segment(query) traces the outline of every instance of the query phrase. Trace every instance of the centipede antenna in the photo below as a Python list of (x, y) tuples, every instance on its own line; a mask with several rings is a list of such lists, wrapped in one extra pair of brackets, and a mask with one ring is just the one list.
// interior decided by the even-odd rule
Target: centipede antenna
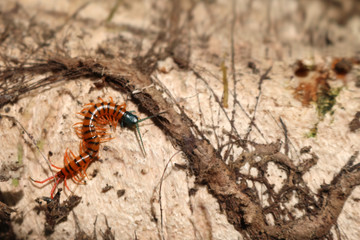
[(151, 115), (153, 116), (148, 117), (138, 120), (138, 124), (139, 123), (146, 120), (159, 116), (161, 114), (166, 113), (166, 111), (162, 111), (164, 112), (161, 112), (157, 114)]
[(139, 123), (149, 119), (159, 116), (159, 115), (164, 113), (167, 111), (162, 111), (164, 112), (161, 112), (157, 114), (151, 115), (153, 116), (148, 117), (138, 120), (136, 124), (135, 124), (139, 137), (141, 144), (142, 150), (144, 154), (145, 157), (146, 155), (145, 147), (144, 147), (141, 135), (139, 128), (138, 122)]
[(141, 135), (139, 128), (138, 122), (137, 124), (136, 122), (136, 127), (139, 137), (141, 144), (142, 150), (144, 154), (144, 156), (146, 156), (146, 152), (144, 147)]

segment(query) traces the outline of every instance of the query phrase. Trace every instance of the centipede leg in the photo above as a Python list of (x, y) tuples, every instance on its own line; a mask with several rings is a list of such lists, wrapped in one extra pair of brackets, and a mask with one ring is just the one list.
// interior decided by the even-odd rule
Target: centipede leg
[(97, 135), (101, 137), (106, 136), (112, 135), (111, 134), (104, 131), (100, 131), (102, 132), (97, 132)]
[(61, 168), (56, 166), (53, 164), (52, 163), (50, 159), (48, 159), (51, 167), (52, 167), (56, 169), (61, 169)]
[(66, 180), (66, 178), (64, 178), (64, 184), (67, 189), (72, 193), (72, 192), (68, 186)]
[(54, 179), (54, 176), (52, 176), (42, 181), (35, 180), (31, 178), (30, 179), (34, 182), (42, 184), (50, 180)]
[(117, 123), (119, 123), (114, 119), (112, 123), (112, 124), (114, 131), (115, 131), (117, 127)]
[(75, 155), (70, 149), (69, 152), (73, 158), (74, 159), (77, 157)]
[[(76, 133), (79, 138), (83, 138), (82, 128), (82, 122), (77, 122), (79, 123), (75, 123), (73, 126), (74, 129)], [(77, 126), (77, 125), (81, 125), (81, 126)]]
[(121, 104), (119, 105), (119, 109), (123, 109), (121, 110), (126, 111), (126, 105), (127, 107), (126, 103)]
[(68, 155), (68, 148), (66, 148), (64, 156), (64, 166), (67, 166), (68, 164), (68, 160), (67, 160), (69, 156)]
[(83, 134), (80, 132), (76, 132), (76, 135), (79, 137), (77, 138), (83, 139)]
[(90, 163), (89, 161), (82, 170), (82, 172), (86, 177), (87, 178), (89, 179), (88, 175), (86, 174), (86, 170), (88, 167)]
[(55, 198), (53, 196), (54, 190), (55, 192), (56, 187), (59, 183), (61, 179), (62, 178), (58, 178), (54, 184), (53, 188), (52, 186), (51, 195), (51, 199)]
[(72, 176), (72, 180), (74, 180), (76, 182), (80, 183), (80, 181), (76, 176)]
[(106, 131), (102, 129), (100, 131), (99, 129), (101, 128), (96, 128), (97, 132), (97, 134), (100, 138), (100, 142), (103, 143), (111, 140), (115, 138), (108, 137), (106, 139), (105, 136), (110, 136), (111, 134), (106, 132)]
[[(41, 181), (35, 180), (30, 177), (30, 179), (34, 182), (42, 184), (55, 178), (56, 177), (52, 176), (46, 179)], [(53, 194), (55, 190), (55, 189), (58, 184), (60, 180), (60, 178), (56, 178), (58, 179), (56, 180), (54, 186), (52, 188), (51, 193), (51, 197), (53, 200)]]
[(79, 145), (79, 153), (82, 154), (84, 153), (85, 144), (84, 141), (81, 141)]
[(107, 142), (113, 139), (115, 139), (115, 137), (111, 137), (113, 138), (101, 138), (100, 141), (102, 143)]
[(91, 106), (91, 107), (95, 105), (95, 103), (88, 103), (84, 105), (84, 107), (87, 106)]
[(113, 117), (115, 116), (111, 116), (110, 118), (111, 126), (112, 126), (114, 130), (116, 130), (117, 124), (117, 120)]
[(82, 122), (78, 122), (73, 125), (73, 126), (78, 125), (82, 125)]
[(86, 183), (82, 180), (84, 179), (83, 176), (80, 180), (78, 177), (74, 176), (73, 175), (72, 179), (80, 184), (84, 184)]
[(61, 169), (61, 168), (56, 166), (53, 164), (52, 163), (50, 159), (50, 157), (48, 160), (51, 166), (52, 167), (56, 169)]
[(98, 123), (102, 125), (105, 125), (109, 122), (105, 119), (103, 118), (105, 117), (101, 117), (97, 119), (97, 123)]
[(104, 128), (96, 126), (95, 129), (97, 131), (106, 131), (106, 128)]

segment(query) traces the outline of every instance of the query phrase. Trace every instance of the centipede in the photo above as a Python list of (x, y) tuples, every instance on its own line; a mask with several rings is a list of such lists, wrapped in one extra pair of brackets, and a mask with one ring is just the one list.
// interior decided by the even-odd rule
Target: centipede
[(122, 128), (135, 128), (138, 134), (143, 153), (146, 154), (139, 128), (139, 123), (143, 121), (157, 116), (162, 113), (157, 114), (146, 118), (140, 119), (131, 111), (126, 111), (126, 103), (120, 104), (121, 105), (115, 104), (112, 97), (110, 97), (110, 101), (106, 102), (101, 98), (99, 98), (100, 102), (96, 103), (87, 103), (84, 107), (78, 114), (84, 117), (82, 121), (74, 124), (73, 126), (77, 135), (80, 139), (79, 154), (77, 157), (70, 149), (65, 149), (64, 160), (64, 165), (62, 168), (54, 165), (50, 162), (51, 167), (58, 170), (54, 175), (41, 181), (30, 178), (35, 183), (43, 184), (47, 182), (55, 181), (50, 194), (53, 200), (55, 190), (61, 181), (63, 181), (66, 188), (71, 192), (72, 192), (68, 186), (66, 180), (70, 178), (75, 182), (80, 184), (84, 184), (84, 178), (87, 177), (86, 170), (91, 162), (99, 158), (99, 154), (100, 144), (108, 141), (112, 139), (107, 131), (106, 125), (110, 125), (115, 130), (118, 124), (119, 123)]

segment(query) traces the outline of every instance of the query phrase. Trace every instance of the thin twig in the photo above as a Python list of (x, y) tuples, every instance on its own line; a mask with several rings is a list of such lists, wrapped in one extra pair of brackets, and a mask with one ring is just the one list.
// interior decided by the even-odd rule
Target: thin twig
[(279, 119), (284, 131), (285, 143), (285, 154), (288, 155), (289, 151), (289, 147), (288, 132), (287, 127), (285, 123), (283, 121), (281, 117)]
[(256, 114), (260, 98), (260, 97), (262, 93), (262, 85), (264, 81), (264, 80), (268, 78), (268, 75), (272, 68), (272, 66), (270, 66), (263, 75), (262, 74), (259, 80), (259, 83), (258, 88), (259, 92), (257, 96), (256, 97), (256, 102), (255, 104), (253, 116), (249, 125), (248, 131), (245, 136), (245, 137), (243, 138), (247, 140), (252, 130), (252, 127), (255, 121)]
[[(219, 99), (215, 93), (204, 79), (200, 74), (199, 71), (205, 72), (206, 73), (210, 75), (217, 81), (220, 83), (222, 82), (222, 81), (218, 79), (216, 75), (207, 69), (201, 66), (195, 64), (191, 64), (193, 65), (193, 68), (191, 70), (195, 73), (197, 77), (204, 82), (206, 86), (211, 92), (215, 97), (216, 102), (221, 106), (222, 106), (220, 101), (219, 100)], [(234, 93), (229, 88), (229, 92), (237, 104), (249, 120), (251, 120), (252, 119), (250, 115), (247, 113), (245, 109), (242, 105), (239, 100), (234, 97)], [(260, 134), (264, 140), (266, 140), (264, 135), (259, 128), (255, 122), (254, 121), (253, 125)], [(221, 109), (225, 112), (224, 113), (228, 120), (230, 119), (225, 111), (225, 109)], [(240, 135), (239, 137), (238, 133), (236, 137), (240, 139), (241, 140)], [(196, 72), (195, 68), (198, 69)], [(230, 121), (231, 126), (233, 125)]]
[(119, 7), (122, 0), (117, 0), (115, 4), (112, 8), (106, 20), (106, 22), (110, 22), (113, 18), (115, 14), (115, 13)]
[(200, 102), (199, 94), (197, 90), (197, 81), (195, 81), (195, 85), (196, 97), (198, 105), (199, 112), (200, 116), (200, 128), (201, 126), (202, 124), (203, 126), (204, 115), (202, 111), (201, 105)]
[[(289, 146), (290, 144), (293, 149), (297, 159), (300, 160), (300, 156), (298, 152), (297, 147), (295, 147), (293, 143), (289, 137), (288, 136), (288, 140)], [(271, 117), (279, 128), (282, 129), (283, 129), (278, 123), (278, 122), (275, 118), (270, 111), (267, 111), (267, 112)]]
[(222, 105), (221, 101), (214, 91), (209, 85), (206, 81), (200, 74), (200, 73), (195, 70), (194, 68), (190, 67), (190, 69), (195, 75), (198, 79), (202, 81), (210, 92), (211, 92), (219, 106), (222, 110), (225, 116), (230, 124), (232, 128), (234, 128), (234, 133), (235, 133), (237, 138), (240, 139), (241, 139), (240, 135), (237, 130), (235, 126), (234, 125), (234, 123), (230, 118), (225, 110), (225, 109)]
[(163, 173), (160, 180), (159, 191), (159, 200), (160, 210), (161, 226), (161, 239), (164, 240), (165, 240), (164, 236), (163, 227), (163, 212), (162, 203), (161, 199), (162, 199), (161, 195), (163, 179), (167, 168), (172, 159), (179, 153), (182, 151), (176, 151), (178, 152), (174, 153), (168, 161), (163, 171)]
[[(212, 123), (211, 127), (213, 131), (217, 145), (217, 149), (220, 149), (220, 141), (218, 136), (216, 132), (216, 126), (214, 120), (214, 116), (213, 111), (209, 111), (211, 112), (211, 119)], [(211, 95), (209, 99), (209, 104), (210, 108), (212, 108), (211, 99)], [(218, 124), (217, 126), (219, 126)]]
[[(234, 32), (236, 17), (236, 1), (234, 0), (232, 2), (232, 10), (233, 18), (231, 22), (231, 31), (230, 29), (231, 37), (231, 66), (233, 85), (233, 108), (231, 114), (231, 119), (230, 123), (233, 123), (234, 123), (235, 119), (235, 110), (237, 95), (236, 86), (237, 80), (236, 82), (235, 64), (235, 60), (234, 41)], [(230, 132), (231, 136), (233, 132), (235, 129), (234, 124), (231, 124), (231, 128)], [(226, 153), (229, 153), (233, 146), (230, 144), (225, 152)], [(240, 137), (239, 135), (239, 139), (241, 139)]]
[(185, 114), (184, 110), (179, 104), (168, 88), (160, 81), (160, 79), (155, 76), (153, 77), (151, 77), (152, 82), (162, 88), (164, 92), (165, 92), (172, 101), (172, 102), (178, 109), (181, 113), (182, 116), (190, 123), (192, 128), (195, 130), (196, 134), (202, 138), (202, 139), (206, 139), (206, 138), (202, 131), (200, 131), (199, 127)]

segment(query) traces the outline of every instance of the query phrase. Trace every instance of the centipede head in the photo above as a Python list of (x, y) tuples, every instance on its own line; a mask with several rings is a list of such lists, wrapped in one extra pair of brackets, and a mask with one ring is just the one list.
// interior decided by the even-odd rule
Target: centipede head
[(120, 121), (120, 122), (121, 127), (127, 127), (131, 128), (135, 126), (139, 121), (137, 116), (131, 112), (130, 111), (126, 111), (123, 115)]
[(121, 128), (122, 127), (136, 128), (141, 144), (142, 150), (145, 156), (146, 156), (146, 152), (143, 143), (139, 127), (139, 123), (146, 120), (159, 116), (159, 115), (164, 113), (166, 112), (161, 112), (152, 116), (144, 118), (139, 120), (137, 116), (131, 112), (130, 111), (126, 111), (120, 121)]
[(122, 117), (120, 121), (120, 123), (121, 127), (136, 128), (141, 144), (142, 152), (143, 150), (144, 155), (146, 155), (146, 154), (142, 139), (140, 132), (138, 122), (139, 124), (139, 120), (137, 116), (131, 112), (130, 111), (126, 111)]

